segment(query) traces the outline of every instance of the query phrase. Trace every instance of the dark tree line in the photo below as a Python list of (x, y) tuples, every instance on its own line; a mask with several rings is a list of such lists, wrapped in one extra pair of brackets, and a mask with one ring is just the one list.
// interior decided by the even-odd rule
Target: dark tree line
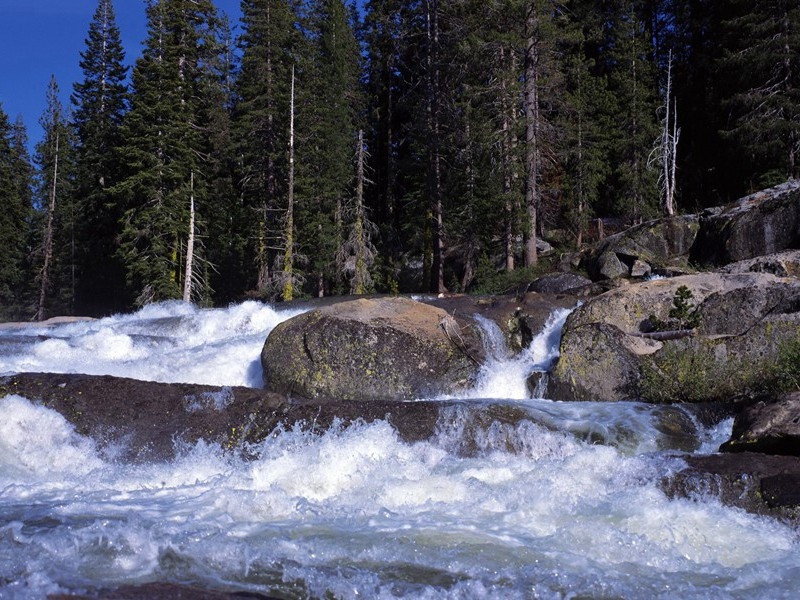
[(24, 126), (0, 112), (0, 305), (3, 318), (43, 318), (58, 313), (102, 314), (171, 298), (216, 305), (247, 297), (286, 300), (305, 295), (410, 291), (480, 291), (498, 273), (536, 267), (543, 239), (562, 250), (581, 246), (594, 236), (593, 220), (612, 217), (627, 223), (724, 202), (800, 174), (800, 7), (790, 0), (623, 0), (368, 0), (361, 14), (344, 0), (242, 0), (242, 20), (235, 29), (209, 0), (153, 0), (147, 5), (148, 35), (134, 67), (128, 70), (111, 0), (99, 0), (80, 59), (84, 78), (74, 86), (69, 108), (60, 105), (57, 84), (52, 81), (42, 122), (45, 134), (30, 158)]

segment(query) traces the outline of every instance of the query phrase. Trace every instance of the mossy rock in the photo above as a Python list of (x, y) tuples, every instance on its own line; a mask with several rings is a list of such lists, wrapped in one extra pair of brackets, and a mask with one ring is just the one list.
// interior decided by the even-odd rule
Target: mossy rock
[[(613, 401), (629, 399), (660, 403), (730, 401), (755, 397), (779, 377), (775, 368), (783, 345), (800, 339), (800, 280), (763, 274), (722, 275), (711, 273), (626, 286), (590, 300), (572, 314), (566, 323), (561, 342), (561, 356), (552, 374), (548, 395), (551, 399)], [(683, 286), (692, 291), (699, 315), (699, 327), (659, 341), (646, 338), (650, 314), (665, 321), (673, 304), (675, 291)]]
[(279, 325), (270, 334), (261, 353), (265, 387), (276, 392), (312, 399), (348, 400), (410, 400), (463, 390), (471, 384), (482, 360), (482, 343), (472, 327), (458, 322), (444, 310), (405, 298), (379, 298), (346, 302), (300, 315)]

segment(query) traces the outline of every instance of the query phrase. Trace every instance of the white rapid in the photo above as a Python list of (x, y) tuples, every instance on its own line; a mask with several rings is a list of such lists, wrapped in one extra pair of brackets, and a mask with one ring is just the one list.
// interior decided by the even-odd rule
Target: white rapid
[(169, 302), (151, 305), (136, 313), (50, 327), (0, 330), (0, 374), (12, 372), (46, 372), (109, 375), (170, 383), (179, 382), (218, 385), (234, 385), (259, 387), (263, 384), (259, 355), (267, 335), (278, 323), (304, 311), (294, 310), (278, 311), (262, 303), (248, 302), (223, 309), (203, 310), (184, 302)]
[[(723, 506), (711, 497), (670, 501), (659, 488), (659, 480), (683, 464), (678, 446), (659, 439), (658, 410), (632, 403), (590, 404), (521, 400), (517, 394), (533, 363), (542, 370), (551, 362), (562, 315), (555, 315), (515, 380), (493, 385), (489, 369), (475, 394), (515, 399), (508, 409), (528, 411), (532, 418), (510, 425), (470, 423), (459, 406), (441, 415), (439, 434), (427, 442), (405, 443), (387, 422), (338, 426), (317, 437), (294, 427), (277, 431), (242, 459), (206, 442), (183, 448), (178, 458), (165, 464), (119, 464), (58, 414), (18, 396), (0, 397), (0, 599), (31, 600), (62, 592), (77, 593), (150, 582), (177, 582), (213, 589), (251, 591), (283, 598), (521, 598), (794, 598), (800, 583), (800, 548), (796, 531), (777, 522)], [(225, 384), (258, 383), (247, 367), (256, 361), (266, 332), (287, 315), (254, 302), (220, 311), (198, 311), (182, 304), (161, 305), (130, 316), (1, 337), (0, 371), (39, 370), (102, 372), (168, 381), (179, 379)], [(709, 431), (700, 429), (695, 452), (711, 452), (730, 432), (729, 422)], [(133, 358), (101, 348), (92, 336), (102, 336), (130, 349)], [(509, 371), (517, 361), (497, 355), (496, 369)], [(47, 342), (58, 342), (65, 353), (41, 351)], [(479, 427), (470, 433), (470, 448), (464, 448), (465, 429)]]

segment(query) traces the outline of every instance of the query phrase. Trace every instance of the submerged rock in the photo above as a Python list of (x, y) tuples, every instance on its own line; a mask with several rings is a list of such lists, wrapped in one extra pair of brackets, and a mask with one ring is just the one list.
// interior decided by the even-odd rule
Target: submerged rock
[(466, 389), (474, 379), (482, 360), (482, 343), (474, 328), (459, 322), (442, 309), (404, 298), (381, 298), (350, 301), (300, 315), (278, 325), (267, 338), (261, 357), (266, 388), (276, 392), (313, 399), (360, 400), (408, 400)]
[(298, 402), (260, 389), (159, 383), (112, 377), (68, 374), (21, 374), (0, 378), (0, 399), (12, 393), (60, 413), (80, 434), (92, 438), (105, 457), (114, 461), (139, 463), (171, 460), (182, 450), (202, 440), (249, 459), (258, 455), (258, 445), (282, 429), (299, 429), (318, 434), (357, 423), (388, 422), (403, 442), (430, 441), (456, 455), (469, 456), (498, 450), (513, 453), (525, 453), (546, 428), (590, 442), (631, 449), (642, 443), (660, 450), (695, 451), (700, 445), (694, 421), (682, 407), (652, 407), (644, 405), (613, 406), (586, 405), (522, 404), (501, 401), (337, 402)]
[(724, 504), (740, 508), (752, 513), (775, 517), (800, 525), (800, 458), (749, 453), (735, 454), (719, 454), (703, 456), (686, 456), (687, 467), (662, 479), (661, 488), (671, 497), (701, 498), (716, 497)]
[(736, 416), (731, 439), (719, 449), (724, 452), (754, 452), (783, 455), (800, 456), (800, 391), (782, 397), (773, 402), (762, 401), (747, 407)]
[(106, 589), (98, 590), (90, 594), (56, 594), (48, 595), (48, 600), (277, 600), (277, 597), (267, 595), (250, 591), (232, 591), (228, 592), (168, 583), (147, 583), (149, 584), (124, 586), (114, 589)]
[(800, 180), (792, 180), (784, 184), (753, 194), (724, 207), (706, 210), (700, 217), (700, 232), (691, 250), (691, 261), (700, 264), (723, 265), (800, 247)]
[[(738, 395), (749, 395), (768, 375), (782, 344), (800, 340), (800, 280), (758, 273), (736, 274), (707, 273), (654, 281), (621, 287), (589, 300), (568, 318), (562, 335), (561, 356), (552, 373), (548, 396), (558, 400), (602, 400), (639, 399), (647, 401), (670, 402), (730, 400)], [(699, 315), (699, 327), (660, 336), (651, 334), (652, 318), (667, 323), (678, 288), (684, 286), (692, 292), (691, 303)]]
[(284, 396), (263, 390), (240, 387), (218, 387), (190, 384), (168, 384), (113, 377), (69, 374), (21, 374), (0, 378), (0, 398), (8, 394), (16, 394), (59, 412), (73, 425), (79, 434), (88, 436), (114, 454), (114, 458), (126, 462), (146, 462), (173, 458), (177, 441), (192, 445), (201, 439), (228, 449), (239, 449), (262, 441), (280, 426), (292, 427), (296, 422), (313, 431), (326, 431), (336, 421), (346, 424), (359, 420), (369, 422), (386, 419), (397, 431), (400, 438), (410, 442), (428, 439), (436, 433), (440, 403), (344, 402), (315, 403), (291, 401)]

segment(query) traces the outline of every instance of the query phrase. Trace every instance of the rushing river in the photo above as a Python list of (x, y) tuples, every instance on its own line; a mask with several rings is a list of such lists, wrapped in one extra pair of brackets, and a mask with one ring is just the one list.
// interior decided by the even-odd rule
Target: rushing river
[[(156, 581), (189, 584), (211, 589), (250, 590), (285, 598), (795, 598), (800, 585), (800, 550), (796, 531), (775, 521), (723, 506), (711, 498), (669, 500), (658, 488), (659, 479), (680, 468), (684, 445), (663, 434), (657, 408), (634, 404), (553, 403), (543, 399), (526, 400), (525, 380), (531, 369), (545, 370), (556, 356), (560, 330), (567, 313), (555, 313), (523, 358), (509, 358), (490, 323), (482, 323), (492, 357), (467, 401), (508, 400), (530, 412), (532, 420), (505, 427), (489, 425), (473, 437), (474, 451), (463, 453), (464, 416), (451, 409), (447, 425), (430, 441), (406, 444), (386, 422), (335, 427), (320, 437), (292, 428), (266, 439), (256, 450), (256, 460), (243, 460), (207, 443), (185, 448), (173, 462), (141, 465), (120, 464), (75, 431), (62, 416), (16, 395), (0, 399), (0, 598), (44, 598), (48, 593), (79, 592)], [(0, 330), (0, 373), (39, 371), (108, 374), (159, 381), (259, 386), (261, 379), (258, 355), (266, 335), (277, 323), (293, 315), (253, 302), (223, 310), (201, 311), (179, 302), (152, 306), (136, 314), (42, 329)], [(696, 428), (695, 452), (712, 452), (730, 434), (730, 420), (712, 429)]]

